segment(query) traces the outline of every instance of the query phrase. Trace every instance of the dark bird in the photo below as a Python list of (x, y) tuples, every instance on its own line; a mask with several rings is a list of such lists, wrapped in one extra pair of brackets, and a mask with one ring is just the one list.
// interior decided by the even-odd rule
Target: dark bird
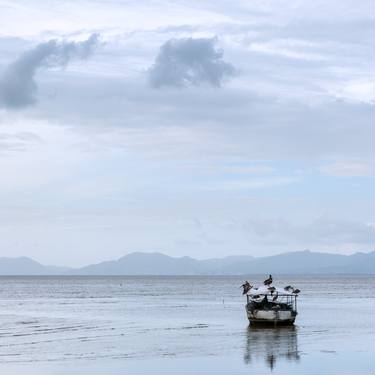
[(275, 292), (276, 288), (274, 287), (268, 287), (268, 289), (271, 293), (271, 295)]
[(264, 285), (268, 285), (267, 286), (271, 285), (273, 281), (272, 276), (273, 275), (269, 275), (269, 278), (264, 281)]
[(248, 292), (252, 287), (248, 281), (245, 282), (245, 283), (240, 286), (243, 288), (243, 295), (248, 293)]
[(292, 293), (295, 294), (299, 294), (300, 292), (301, 291), (297, 288), (295, 289), (294, 289)]
[(274, 303), (277, 299), (278, 297), (278, 293), (277, 291), (275, 295), (272, 299), (272, 300)]
[(286, 291), (290, 291), (294, 289), (291, 285), (287, 285), (289, 286), (284, 287), (285, 292)]

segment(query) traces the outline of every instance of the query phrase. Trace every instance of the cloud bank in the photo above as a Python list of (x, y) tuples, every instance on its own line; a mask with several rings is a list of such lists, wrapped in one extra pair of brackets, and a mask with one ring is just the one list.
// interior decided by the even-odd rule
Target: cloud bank
[(215, 87), (220, 87), (224, 80), (231, 77), (235, 74), (235, 68), (229, 63), (223, 61), (223, 50), (217, 48), (216, 44), (217, 38), (182, 38), (180, 39), (171, 39), (162, 45), (153, 66), (148, 71), (150, 85), (155, 88), (170, 87), (177, 87), (181, 88), (194, 85), (208, 84)]
[(0, 80), (0, 107), (11, 108), (22, 108), (36, 103), (36, 95), (38, 88), (35, 79), (35, 75), (38, 69), (44, 68), (65, 67), (71, 60), (78, 59), (86, 59), (93, 51), (98, 43), (99, 34), (92, 34), (87, 40), (80, 42), (68, 42), (64, 41), (60, 42), (54, 39), (47, 42), (38, 44), (36, 47), (24, 53), (16, 60), (8, 66)]

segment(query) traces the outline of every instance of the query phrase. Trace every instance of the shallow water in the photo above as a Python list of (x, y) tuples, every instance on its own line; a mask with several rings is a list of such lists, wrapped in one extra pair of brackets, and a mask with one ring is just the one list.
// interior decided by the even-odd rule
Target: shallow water
[[(221, 374), (233, 373), (280, 374), (323, 373), (336, 374), (374, 374), (372, 359), (375, 352), (375, 277), (284, 277), (275, 277), (277, 285), (294, 285), (303, 291), (298, 299), (299, 313), (296, 326), (276, 329), (249, 328), (244, 308), (245, 301), (239, 288), (244, 277), (1, 277), (0, 302), (0, 368), (10, 374), (28, 373), (41, 375), (99, 373), (106, 371), (113, 373), (162, 374), (187, 374), (204, 370)], [(261, 278), (248, 276), (249, 281), (259, 283)]]

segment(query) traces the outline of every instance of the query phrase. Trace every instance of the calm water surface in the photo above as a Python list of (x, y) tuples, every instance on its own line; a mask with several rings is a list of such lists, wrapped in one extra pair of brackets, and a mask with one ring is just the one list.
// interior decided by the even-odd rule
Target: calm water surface
[[(299, 313), (295, 327), (272, 329), (249, 328), (244, 308), (245, 301), (239, 288), (244, 277), (0, 277), (0, 369), (7, 374), (23, 374), (27, 371), (29, 375), (101, 374), (106, 371), (116, 374), (130, 373), (143, 374), (185, 374), (211, 372), (218, 374), (359, 374), (375, 374), (375, 277), (284, 277), (275, 277), (276, 285), (294, 285), (303, 291), (298, 299)], [(249, 282), (260, 283), (263, 278), (248, 276)]]

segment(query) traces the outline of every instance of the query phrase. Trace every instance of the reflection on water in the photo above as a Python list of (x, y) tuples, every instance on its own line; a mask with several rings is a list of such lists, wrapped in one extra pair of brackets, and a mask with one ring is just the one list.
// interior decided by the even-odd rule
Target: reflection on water
[(289, 361), (299, 361), (300, 357), (298, 349), (297, 333), (297, 329), (295, 326), (285, 327), (253, 327), (249, 326), (247, 329), (246, 342), (244, 357), (244, 363), (249, 364), (263, 358), (271, 370), (273, 369), (279, 359), (283, 359)]

